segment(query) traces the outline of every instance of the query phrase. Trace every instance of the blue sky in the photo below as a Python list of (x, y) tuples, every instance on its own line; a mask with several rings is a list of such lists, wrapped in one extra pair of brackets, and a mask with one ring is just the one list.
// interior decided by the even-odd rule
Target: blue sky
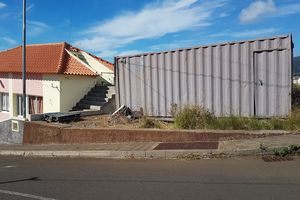
[[(205, 44), (256, 38), (292, 33), (295, 45), (294, 56), (300, 56), (300, 0), (164, 0), (157, 0), (153, 1), (145, 0), (87, 0), (83, 1), (73, 0), (27, 0), (28, 43), (45, 43), (66, 41), (85, 50), (107, 59), (112, 60), (114, 56), (149, 51), (155, 51), (194, 46)], [(20, 45), (22, 40), (22, 0), (0, 0), (0, 50), (6, 49)]]

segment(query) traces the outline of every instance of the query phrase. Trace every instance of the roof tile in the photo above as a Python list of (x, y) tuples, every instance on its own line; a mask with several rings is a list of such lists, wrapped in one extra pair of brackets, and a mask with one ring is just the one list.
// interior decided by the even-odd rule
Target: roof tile
[[(51, 44), (26, 45), (26, 73), (51, 74), (62, 74), (77, 75), (94, 76), (98, 76), (98, 74), (90, 69), (82, 63), (75, 58), (69, 55), (69, 54), (66, 50), (70, 49), (73, 47), (66, 43), (55, 43)], [(22, 45), (17, 47), (0, 52), (0, 72), (18, 73), (22, 72)]]

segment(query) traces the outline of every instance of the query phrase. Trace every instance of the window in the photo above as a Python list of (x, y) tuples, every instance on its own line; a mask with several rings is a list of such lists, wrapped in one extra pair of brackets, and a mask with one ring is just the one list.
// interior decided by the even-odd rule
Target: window
[(17, 104), (17, 114), (18, 116), (22, 116), (23, 114), (23, 96), (21, 95), (17, 95), (17, 100), (16, 98), (17, 102), (16, 106)]
[(34, 96), (29, 96), (29, 114), (38, 114), (43, 112), (43, 99), (42, 97)]
[[(26, 102), (27, 113), (32, 114), (36, 114), (43, 113), (43, 98), (38, 96), (27, 96), (27, 104)], [(23, 104), (22, 106), (23, 100), (23, 96), (21, 95), (17, 95), (17, 112), (18, 116), (22, 116), (23, 114)]]
[(9, 112), (9, 94), (7, 93), (0, 93), (1, 95), (1, 111), (5, 111)]

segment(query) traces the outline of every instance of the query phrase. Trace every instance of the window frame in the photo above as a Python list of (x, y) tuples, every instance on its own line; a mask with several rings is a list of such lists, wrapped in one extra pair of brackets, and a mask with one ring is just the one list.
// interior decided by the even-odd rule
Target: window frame
[[(43, 97), (41, 96), (28, 95), (27, 97), (28, 99), (27, 104), (28, 102), (28, 114), (39, 114), (43, 113)], [(33, 98), (34, 100), (34, 113), (30, 113), (31, 111), (31, 106), (30, 99)], [(41, 107), (41, 112), (38, 112), (39, 108), (40, 105)], [(41, 100), (40, 102), (38, 101)], [(42, 104), (39, 104), (40, 103)], [(36, 109), (38, 110), (35, 110)]]
[[(10, 111), (9, 94), (10, 93), (2, 92), (0, 94), (1, 98), (0, 96), (0, 106), (1, 112), (8, 112)], [(5, 97), (5, 101), (4, 99)]]

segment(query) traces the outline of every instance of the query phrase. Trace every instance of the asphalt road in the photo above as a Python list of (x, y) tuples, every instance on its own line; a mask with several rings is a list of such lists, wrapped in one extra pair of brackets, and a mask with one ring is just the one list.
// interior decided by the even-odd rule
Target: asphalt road
[(29, 199), (52, 200), (78, 200), (121, 199), (128, 200), (141, 199), (162, 200), (190, 199), (245, 200), (254, 199), (273, 200), (277, 199), (292, 200), (300, 199), (300, 159), (292, 161), (267, 163), (257, 159), (241, 158), (218, 160), (185, 161), (181, 160), (112, 160), (90, 159), (67, 159), (7, 157), (0, 157), (0, 200), (22, 200)]

